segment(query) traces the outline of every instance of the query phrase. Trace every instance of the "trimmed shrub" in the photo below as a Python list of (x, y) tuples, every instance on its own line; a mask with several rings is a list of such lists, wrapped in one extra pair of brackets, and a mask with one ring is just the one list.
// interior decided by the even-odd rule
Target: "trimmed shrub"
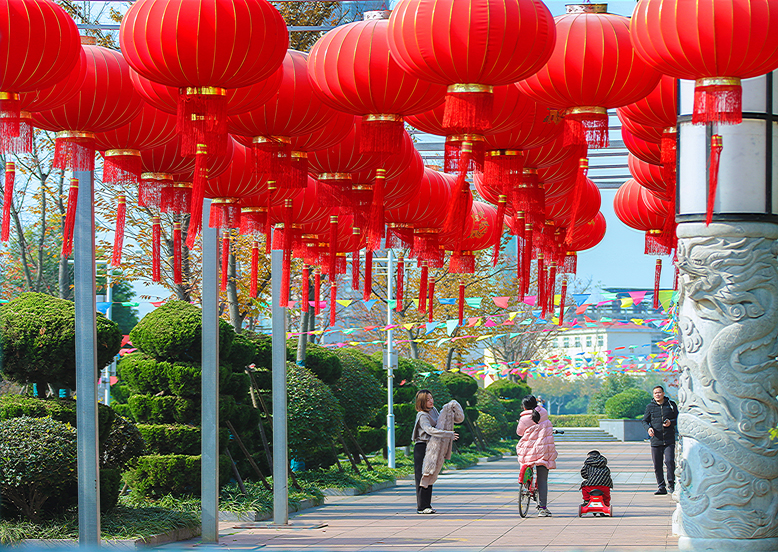
[(335, 383), (330, 386), (343, 411), (344, 420), (349, 428), (353, 429), (366, 425), (373, 420), (386, 400), (383, 388), (380, 383), (373, 375), (370, 369), (362, 364), (363, 358), (370, 358), (355, 349), (336, 349), (336, 354), (340, 360), (342, 368), (341, 376)]
[(604, 418), (604, 415), (586, 414), (568, 414), (566, 415), (550, 415), (549, 418), (554, 427), (599, 427), (599, 419)]
[[(145, 316), (135, 327), (129, 335), (134, 346), (146, 353), (160, 359), (198, 362), (201, 358), (202, 323), (202, 312), (200, 308), (183, 301), (169, 301)], [(230, 358), (231, 345), (235, 335), (233, 328), (225, 320), (219, 319), (219, 345), (220, 359)]]
[(432, 365), (423, 361), (415, 360), (413, 363), (415, 372), (413, 382), (418, 389), (428, 389), (433, 395), (436, 404), (442, 406), (452, 399), (447, 387), (441, 382), (440, 378), (443, 372), (438, 370)]
[(103, 446), (101, 457), (101, 469), (123, 471), (127, 464), (145, 452), (145, 444), (141, 433), (136, 425), (117, 414), (113, 420), (110, 432)]
[(168, 388), (168, 373), (170, 369), (170, 363), (157, 360), (153, 357), (140, 352), (135, 352), (126, 355), (120, 359), (117, 367), (119, 375), (127, 384), (133, 392), (143, 394), (155, 394)]
[[(146, 444), (148, 454), (155, 455), (177, 454), (182, 455), (198, 455), (201, 451), (201, 427), (178, 424), (139, 424), (137, 428)], [(229, 440), (229, 431), (225, 428), (219, 428), (219, 439), (221, 444), (226, 444)]]
[(153, 423), (199, 423), (200, 412), (199, 403), (191, 399), (180, 397), (168, 396), (133, 395), (127, 400), (134, 419), (140, 422)]
[[(134, 493), (144, 496), (155, 498), (160, 498), (168, 494), (175, 496), (190, 495), (199, 496), (201, 491), (201, 457), (185, 455), (147, 455), (139, 458), (137, 464), (125, 474), (125, 479)], [(227, 481), (231, 476), (231, 466), (226, 455), (219, 455), (219, 473), (220, 485)]]
[(72, 426), (49, 418), (33, 418), (25, 416), (0, 421), (0, 491), (4, 499), (10, 501), (22, 515), (35, 522), (40, 521), (47, 501), (56, 497), (75, 481), (77, 456), (76, 431)]
[(102, 512), (106, 512), (117, 505), (122, 485), (122, 473), (121, 469), (104, 468), (100, 468), (100, 508)]
[(380, 428), (365, 426), (357, 427), (356, 433), (356, 437), (362, 449), (366, 454), (383, 449), (386, 445), (387, 437), (386, 427)]
[[(338, 439), (343, 423), (338, 402), (330, 388), (320, 380), (309, 369), (287, 362), (288, 418), (288, 440), (291, 457), (305, 462), (306, 468), (325, 467), (335, 462), (332, 453), (334, 444)], [(332, 457), (330, 463), (325, 463)]]
[(459, 402), (464, 407), (468, 405), (475, 406), (476, 400), (475, 395), (478, 388), (478, 384), (476, 380), (470, 376), (461, 372), (445, 372), (440, 374), (440, 380), (447, 388), (451, 396)]
[(229, 355), (224, 357), (226, 362), (232, 366), (235, 371), (241, 372), (254, 362), (257, 352), (257, 347), (252, 339), (247, 335), (243, 333), (239, 333), (234, 336)]
[[(419, 389), (416, 386), (406, 382), (406, 383), (400, 386), (394, 387), (393, 399), (395, 404), (406, 403), (415, 404), (415, 397)], [(440, 403), (436, 398), (436, 404)], [(434, 399), (436, 397), (433, 393)]]
[(178, 396), (187, 397), (199, 397), (201, 394), (201, 381), (202, 371), (199, 363), (177, 362), (167, 363), (168, 367), (167, 371), (168, 387), (171, 393)]
[[(73, 302), (40, 293), (22, 293), (20, 296), (0, 306), (0, 342), (2, 349), (4, 378), (20, 383), (36, 383), (41, 391), (49, 384), (55, 388), (76, 388), (75, 330), (75, 307)], [(117, 324), (98, 313), (96, 317), (97, 339), (97, 371), (109, 364), (120, 349), (122, 337)]]
[(257, 386), (259, 391), (268, 391), (268, 392), (272, 390), (272, 372), (269, 370), (263, 367), (256, 366), (252, 372)]
[[(40, 399), (18, 395), (0, 396), (0, 420), (4, 420), (23, 416), (37, 418), (50, 417), (55, 420), (76, 427), (76, 401), (72, 399)], [(114, 410), (102, 404), (98, 404), (98, 429), (99, 439), (102, 445), (108, 437), (116, 414)]]
[(251, 363), (257, 368), (261, 367), (270, 370), (272, 366), (272, 340), (271, 336), (247, 331), (244, 330), (240, 335), (244, 338), (251, 342), (255, 349), (255, 353)]
[(487, 444), (497, 444), (503, 435), (504, 429), (504, 424), (500, 424), (496, 418), (489, 414), (481, 411), (477, 424), (486, 443)]
[[(394, 403), (395, 425), (395, 438), (396, 446), (406, 446), (411, 444), (412, 433), (417, 413), (414, 404), (404, 403)], [(387, 413), (384, 407), (384, 415)]]
[(476, 392), (477, 404), (477, 410), (482, 413), (479, 419), (479, 426), (482, 425), (480, 421), (484, 413), (490, 415), (495, 421), (501, 429), (498, 437), (512, 437), (515, 431), (515, 423), (509, 422), (506, 416), (506, 410), (502, 403), (494, 394), (490, 393), (480, 387)]
[(609, 398), (626, 390), (637, 387), (639, 380), (635, 377), (621, 373), (611, 373), (603, 381), (601, 388), (590, 398), (587, 413), (594, 414), (600, 414), (605, 412), (605, 404)]
[(485, 390), (495, 395), (501, 399), (521, 399), (531, 394), (531, 388), (524, 382), (517, 383), (506, 379), (501, 379), (489, 385)]
[(644, 414), (647, 404), (652, 400), (652, 395), (643, 389), (632, 388), (617, 394), (608, 399), (605, 404), (605, 414), (607, 418), (614, 419), (633, 419)]
[[(309, 342), (306, 347), (306, 352), (305, 367), (307, 368), (326, 384), (330, 385), (336, 382), (341, 376), (342, 368), (340, 360), (334, 351)], [(293, 363), (296, 361), (297, 349), (297, 339), (289, 339), (287, 342), (287, 360)]]

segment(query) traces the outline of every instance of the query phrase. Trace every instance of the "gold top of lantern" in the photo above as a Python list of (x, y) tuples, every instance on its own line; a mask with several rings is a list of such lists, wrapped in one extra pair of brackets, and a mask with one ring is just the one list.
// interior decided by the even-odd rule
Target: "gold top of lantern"
[(603, 115), (607, 115), (607, 109), (603, 107), (597, 106), (575, 106), (577, 107), (572, 107), (565, 110), (565, 115), (583, 115), (592, 114)]
[(104, 158), (125, 156), (130, 157), (140, 157), (141, 154), (139, 150), (133, 149), (113, 149), (104, 151)]
[(734, 77), (707, 77), (705, 78), (696, 79), (695, 86), (699, 87), (720, 86), (741, 86), (741, 79)]
[(212, 198), (212, 204), (234, 204), (238, 203), (239, 200), (237, 198), (229, 197), (221, 197), (217, 198)]
[(0, 92), (0, 101), (9, 100), (17, 101), (20, 99), (20, 95), (18, 93), (8, 92)]
[(402, 115), (396, 114), (382, 114), (379, 113), (375, 114), (368, 114), (363, 117), (363, 121), (368, 122), (395, 122), (403, 120)]
[(157, 181), (173, 181), (173, 176), (168, 173), (161, 173), (147, 172), (141, 174), (141, 181), (150, 180)]
[(607, 3), (599, 3), (597, 4), (576, 4), (566, 5), (566, 14), (600, 14), (607, 13)]
[(447, 93), (486, 93), (490, 94), (493, 93), (493, 86), (479, 83), (460, 83), (447, 86)]
[(226, 96), (226, 89), (218, 87), (203, 86), (205, 87), (185, 87), (179, 90), (184, 93), (182, 94), (189, 95), (219, 96)]

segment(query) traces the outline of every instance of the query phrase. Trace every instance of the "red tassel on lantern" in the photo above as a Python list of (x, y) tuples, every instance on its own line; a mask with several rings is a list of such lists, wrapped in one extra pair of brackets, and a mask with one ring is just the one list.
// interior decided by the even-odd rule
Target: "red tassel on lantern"
[(161, 282), (161, 225), (159, 215), (152, 216), (152, 281), (156, 283)]
[(576, 226), (576, 221), (584, 193), (587, 187), (586, 182), (588, 171), (588, 158), (581, 158), (579, 161), (579, 169), (577, 174), (573, 196), (570, 221), (564, 242), (569, 245), (573, 242)]
[(395, 310), (398, 312), (402, 311), (403, 305), (404, 279), (404, 260), (401, 255), (398, 262), (397, 277), (397, 284), (396, 301)]
[(650, 230), (645, 233), (645, 243), (644, 254), (653, 256), (660, 255), (667, 255), (670, 253), (670, 249), (667, 245), (667, 240), (662, 230)]
[(68, 257), (72, 251), (72, 245), (76, 211), (78, 200), (78, 193), (79, 183), (78, 179), (72, 178), (70, 181), (70, 185), (67, 204), (66, 215), (63, 232), (62, 256)]
[(120, 194), (118, 201), (115, 235), (111, 264), (114, 267), (119, 267), (121, 263), (124, 236), (125, 232), (126, 218), (126, 198), (124, 194)]
[(253, 151), (257, 172), (266, 176), (271, 180), (276, 181), (278, 187), (286, 189), (294, 187), (291, 161), (292, 151), (290, 138), (278, 136), (260, 136), (253, 139)]
[[(473, 144), (470, 142), (463, 142), (461, 151), (460, 166), (457, 178), (451, 192), (451, 198), (448, 205), (447, 214), (442, 227), (444, 233), (453, 234), (459, 243), (462, 239), (470, 200), (470, 189), (468, 181), (466, 180), (467, 168), (472, 152)], [(455, 244), (455, 249), (459, 248), (459, 244)]]
[(359, 290), (359, 250), (355, 250), (352, 255), (352, 281), (351, 286), (354, 291)]
[(0, 233), (0, 241), (7, 242), (10, 235), (10, 218), (15, 178), (15, 164), (12, 162), (7, 162), (5, 168), (4, 195), (3, 203), (2, 222)]
[(255, 238), (252, 244), (250, 284), (250, 297), (254, 299), (257, 295), (258, 287), (258, 272), (259, 250), (259, 245)]
[(332, 274), (330, 277), (331, 282), (330, 293), (330, 308), (329, 325), (332, 326), (335, 324), (336, 316), (336, 310), (337, 284), (335, 278)]
[(329, 243), (328, 275), (331, 280), (334, 280), (336, 273), (336, 264), (337, 246), (338, 224), (338, 215), (330, 216)]
[(266, 214), (264, 231), (265, 235), (265, 254), (270, 254), (271, 250), (273, 226), (272, 225), (272, 219), (270, 215), (272, 207), (272, 198), (276, 189), (274, 186), (275, 182), (269, 180), (268, 185), (268, 190)]
[(547, 297), (547, 311), (553, 313), (555, 296), (557, 267), (552, 260), (549, 270), (549, 275), (547, 283), (548, 290)]
[(173, 222), (173, 254), (174, 260), (173, 264), (174, 280), (175, 284), (182, 284), (182, 239), (180, 222)]
[(495, 242), (493, 246), (492, 262), (493, 266), (496, 266), (499, 257), (504, 220), (507, 203), (507, 195), (500, 195), (498, 199), (497, 219), (496, 223), (499, 230), (496, 234), (495, 238)]
[(123, 186), (129, 186), (138, 185), (141, 176), (142, 164), (139, 150), (113, 149), (104, 152), (104, 160), (103, 179), (104, 183)]
[(458, 322), (460, 326), (463, 324), (464, 313), (465, 295), (465, 286), (464, 282), (460, 280), (459, 284), (458, 309)]
[(198, 144), (195, 156), (195, 164), (194, 175), (192, 185), (192, 193), (189, 210), (190, 214), (190, 221), (188, 229), (186, 243), (188, 248), (193, 249), (202, 227), (202, 209), (208, 170), (208, 147), (204, 144)]
[(381, 240), (384, 236), (384, 193), (386, 174), (386, 170), (382, 168), (376, 169), (375, 181), (373, 185), (373, 195), (368, 222), (367, 233), (367, 247), (373, 250), (380, 248), (380, 244)]
[(302, 270), (301, 283), (301, 297), (300, 304), (302, 312), (307, 312), (309, 308), (309, 281), (310, 275), (308, 266), (304, 265)]
[(216, 198), (212, 200), (209, 218), (209, 227), (214, 228), (236, 228), (240, 227), (241, 211), (237, 198)]
[(565, 256), (564, 263), (564, 267), (562, 272), (569, 274), (576, 274), (577, 270), (577, 253), (573, 251), (574, 252), (567, 252)]
[(192, 184), (188, 182), (176, 182), (171, 185), (162, 187), (160, 198), (160, 209), (162, 213), (169, 213), (182, 214), (187, 213), (191, 202), (192, 192)]
[(94, 134), (90, 132), (77, 132), (63, 131), (57, 133), (55, 141), (55, 153), (52, 167), (64, 170), (69, 169), (76, 171), (94, 171), (94, 165), (95, 150), (94, 141)]
[(388, 155), (393, 154), (398, 152), (403, 139), (404, 126), (402, 116), (397, 114), (369, 114), (363, 116), (362, 121), (359, 148), (360, 153), (375, 153)]
[(314, 272), (314, 313), (317, 317), (320, 313), (321, 309), (320, 301), (321, 293), (321, 272), (319, 268), (316, 268)]
[(229, 255), (230, 251), (230, 241), (229, 232), (225, 230), (223, 233), (221, 253), (221, 284), (220, 288), (223, 293), (227, 288), (228, 278)]
[(677, 168), (677, 131), (676, 127), (668, 127), (663, 130), (660, 147), (661, 149), (661, 169), (662, 179), (669, 185), (675, 185)]
[(365, 256), (365, 266), (364, 270), (365, 274), (365, 278), (363, 292), (363, 299), (366, 301), (370, 300), (371, 295), (372, 291), (372, 275), (373, 253), (370, 249), (366, 249)]
[(433, 304), (435, 285), (435, 281), (431, 279), (429, 282), (428, 297), (428, 306), (427, 310), (428, 316), (428, 322), (433, 322), (434, 308)]
[(533, 229), (531, 224), (525, 224), (525, 229), (524, 233), (525, 237), (524, 242), (524, 247), (522, 255), (522, 283), (520, 296), (522, 301), (527, 293), (529, 292), (530, 274), (532, 255)]
[(293, 229), (292, 226), (292, 219), (293, 215), (292, 208), (293, 204), (291, 199), (286, 199), (284, 204), (283, 219), (282, 250), (283, 250), (282, 263), (281, 293), (279, 306), (288, 307), (290, 282)]
[(560, 326), (564, 323), (565, 303), (566, 296), (567, 290), (567, 280), (563, 280), (561, 287), (560, 308), (558, 325)]
[(711, 224), (718, 182), (718, 177), (721, 153), (723, 148), (723, 141), (721, 135), (714, 134), (711, 138), (708, 196), (706, 218), (706, 225)]
[(30, 112), (22, 111), (18, 94), (4, 92), (0, 92), (0, 152), (21, 154), (31, 152), (33, 147), (33, 132), (32, 117)]
[(307, 152), (299, 151), (291, 151), (290, 176), (288, 180), (288, 184), (290, 188), (301, 189), (306, 187), (307, 183), (309, 162), (308, 161)]
[(181, 137), (181, 151), (184, 156), (196, 155), (202, 144), (206, 144), (213, 153), (217, 155), (223, 154), (227, 147), (227, 98), (225, 89), (216, 87), (191, 87), (183, 89), (179, 97), (177, 109), (177, 130)]
[(578, 120), (566, 117), (564, 119), (564, 131), (563, 145), (564, 147), (584, 145), (587, 143), (586, 138), (586, 133), (583, 124)]
[(678, 290), (679, 278), (679, 271), (678, 267), (677, 250), (673, 260), (674, 272), (674, 277), (673, 290), (676, 291)]
[(538, 290), (537, 305), (541, 307), (542, 311), (545, 313), (546, 290), (545, 285), (546, 276), (544, 262), (545, 262), (543, 253), (539, 252), (537, 254), (537, 277), (538, 281), (537, 286)]
[(493, 87), (488, 85), (473, 83), (450, 85), (447, 90), (442, 124), (445, 130), (458, 134), (467, 133), (482, 133), (491, 127), (491, 118), (494, 100)]
[(142, 173), (138, 189), (138, 205), (142, 207), (159, 209), (161, 205), (162, 188), (166, 186), (170, 187), (173, 184), (171, 175), (163, 173)]
[[(606, 148), (609, 146), (608, 124), (608, 118), (607, 109), (600, 107), (574, 107), (567, 110), (565, 114), (565, 121), (570, 120), (580, 122), (585, 138), (585, 143), (591, 148), (595, 149)], [(579, 140), (580, 132), (574, 122), (570, 128), (574, 135), (569, 144), (581, 144), (572, 140)], [(567, 136), (565, 139), (565, 145), (568, 145)]]
[(420, 281), (419, 288), (418, 308), (418, 312), (424, 313), (426, 310), (427, 288), (428, 284), (428, 265), (426, 261), (422, 262)]
[(654, 287), (654, 293), (653, 308), (658, 310), (659, 306), (659, 294), (660, 282), (662, 267), (662, 259), (657, 259), (656, 262), (655, 272)]
[(514, 186), (522, 181), (522, 177), (524, 166), (524, 158), (523, 153), (519, 150), (494, 150), (489, 152), (485, 157), (483, 178), (485, 182), (488, 182), (492, 188), (502, 193), (507, 195)]
[(692, 119), (694, 125), (711, 123), (724, 124), (740, 124), (742, 120), (742, 95), (741, 82), (740, 78), (719, 77), (697, 79), (695, 85), (694, 109)]

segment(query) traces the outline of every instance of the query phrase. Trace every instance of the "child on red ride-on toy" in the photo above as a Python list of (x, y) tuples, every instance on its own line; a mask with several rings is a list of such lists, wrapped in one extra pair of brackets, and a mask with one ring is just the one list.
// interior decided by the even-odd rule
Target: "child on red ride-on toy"
[(610, 504), (610, 490), (613, 486), (610, 470), (607, 466), (607, 459), (596, 450), (592, 450), (588, 454), (581, 471), (581, 475), (584, 480), (581, 485), (583, 497), (583, 502), (579, 507), (579, 517), (586, 513), (592, 513), (596, 516), (612, 516), (612, 510)]

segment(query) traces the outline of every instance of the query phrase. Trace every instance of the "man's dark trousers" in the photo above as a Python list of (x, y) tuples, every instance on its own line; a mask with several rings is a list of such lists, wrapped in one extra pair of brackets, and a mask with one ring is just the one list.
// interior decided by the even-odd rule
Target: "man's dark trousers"
[(667, 483), (670, 487), (674, 487), (675, 479), (675, 443), (665, 445), (651, 446), (652, 457), (657, 484), (659, 489), (666, 489), (665, 479), (663, 471), (663, 460), (666, 467), (667, 475)]

